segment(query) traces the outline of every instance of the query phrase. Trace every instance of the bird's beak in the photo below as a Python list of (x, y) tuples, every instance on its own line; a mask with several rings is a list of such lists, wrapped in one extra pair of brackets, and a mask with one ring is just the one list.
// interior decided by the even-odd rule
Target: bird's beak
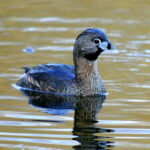
[(109, 50), (113, 50), (114, 48), (114, 46), (108, 41), (103, 41), (105, 42), (101, 42), (98, 46), (98, 49), (99, 47), (102, 51)]

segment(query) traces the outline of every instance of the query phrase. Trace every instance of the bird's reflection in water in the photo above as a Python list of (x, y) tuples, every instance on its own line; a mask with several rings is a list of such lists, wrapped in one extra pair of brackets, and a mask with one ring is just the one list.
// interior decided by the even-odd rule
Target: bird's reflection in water
[(101, 109), (106, 97), (105, 95), (90, 96), (86, 97), (65, 96), (61, 96), (49, 94), (28, 91), (26, 90), (21, 90), (21, 93), (25, 95), (29, 98), (29, 103), (34, 106), (39, 107), (45, 108), (47, 113), (53, 114), (62, 115), (66, 114), (68, 110), (75, 110), (74, 117), (74, 124), (73, 131), (72, 131), (75, 136), (74, 140), (79, 141), (80, 145), (73, 146), (74, 149), (79, 150), (110, 150), (114, 146), (114, 142), (108, 141), (110, 140), (108, 139), (113, 137), (105, 136), (100, 136), (100, 133), (114, 132), (112, 131), (114, 130), (101, 128), (97, 126), (97, 115), (98, 113)]
[(114, 144), (112, 143), (114, 142), (109, 141), (109, 139), (110, 137), (99, 136), (101, 135), (97, 133), (101, 133), (112, 132), (114, 131), (110, 129), (106, 129), (98, 127), (97, 126), (97, 115), (100, 110), (101, 110), (103, 102), (105, 101), (106, 96), (102, 95), (98, 95), (100, 96), (84, 97), (77, 101), (76, 106), (74, 118), (74, 125), (73, 134), (77, 136), (74, 140), (76, 140), (82, 144), (75, 146), (74, 145), (74, 149), (79, 150), (97, 150), (101, 149), (103, 150), (107, 149), (107, 150), (112, 148)]

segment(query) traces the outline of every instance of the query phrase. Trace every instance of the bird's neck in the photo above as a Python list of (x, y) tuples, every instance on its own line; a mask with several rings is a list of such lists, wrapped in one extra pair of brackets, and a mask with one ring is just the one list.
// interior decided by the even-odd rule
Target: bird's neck
[(99, 78), (99, 75), (97, 69), (97, 61), (89, 61), (83, 58), (78, 58), (75, 63), (75, 76), (78, 82), (88, 83), (92, 81), (89, 80), (92, 78)]
[(84, 95), (90, 95), (88, 94), (92, 95), (100, 93), (106, 93), (106, 90), (100, 77), (97, 70), (97, 63), (96, 61), (90, 62), (89, 61), (82, 58), (83, 59), (78, 58), (75, 64), (75, 75), (77, 83), (79, 89), (81, 94)]

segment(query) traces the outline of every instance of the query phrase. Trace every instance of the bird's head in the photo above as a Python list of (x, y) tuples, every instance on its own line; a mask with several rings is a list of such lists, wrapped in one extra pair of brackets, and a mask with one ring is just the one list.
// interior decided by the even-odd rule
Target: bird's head
[[(109, 42), (105, 33), (105, 32), (97, 28), (90, 28), (85, 30), (84, 30), (77, 38), (74, 45), (74, 49), (73, 51), (74, 57), (78, 57), (82, 57), (88, 60), (89, 61), (93, 61), (97, 60), (98, 56), (104, 51), (113, 49), (113, 45)], [(75, 59), (77, 58), (73, 58)]]

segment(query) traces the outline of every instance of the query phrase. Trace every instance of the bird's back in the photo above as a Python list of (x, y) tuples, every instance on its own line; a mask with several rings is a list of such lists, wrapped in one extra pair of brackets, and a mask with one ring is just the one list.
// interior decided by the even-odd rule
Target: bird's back
[(25, 73), (24, 76), (16, 83), (21, 87), (39, 91), (44, 91), (58, 93), (66, 93), (69, 87), (72, 87), (73, 84), (75, 84), (75, 71), (74, 66), (70, 65), (60, 64), (44, 64), (46, 65), (41, 65), (34, 67), (31, 69), (26, 67), (25, 69)]

